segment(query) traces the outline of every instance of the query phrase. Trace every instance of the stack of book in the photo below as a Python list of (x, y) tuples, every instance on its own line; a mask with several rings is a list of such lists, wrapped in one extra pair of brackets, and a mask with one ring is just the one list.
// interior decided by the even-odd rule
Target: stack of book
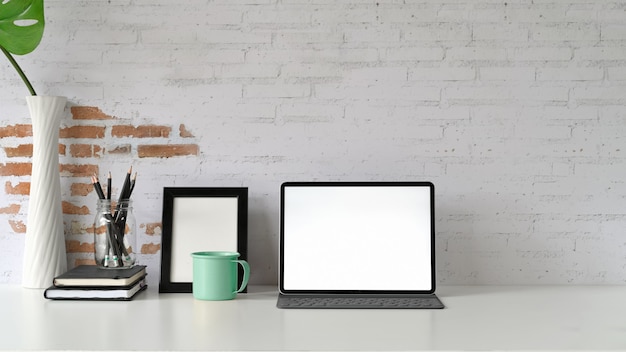
[(80, 265), (53, 279), (53, 285), (44, 291), (44, 297), (48, 299), (63, 300), (131, 300), (140, 292), (147, 288), (146, 277), (146, 266), (140, 265), (136, 265), (130, 268), (118, 269), (113, 269), (101, 268), (95, 265)]

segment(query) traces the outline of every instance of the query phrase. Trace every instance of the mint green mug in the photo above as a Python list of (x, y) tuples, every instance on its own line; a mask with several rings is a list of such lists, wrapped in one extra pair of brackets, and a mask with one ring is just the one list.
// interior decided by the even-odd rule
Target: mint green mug
[[(244, 260), (236, 259), (241, 255), (236, 252), (214, 251), (205, 251), (203, 252), (195, 252), (190, 255), (193, 257), (193, 274), (192, 291), (195, 298), (201, 300), (230, 300), (235, 298), (237, 293), (242, 292), (247, 285), (249, 279), (250, 269), (249, 264)], [(243, 266), (243, 275), (241, 287), (238, 288), (238, 265)]]

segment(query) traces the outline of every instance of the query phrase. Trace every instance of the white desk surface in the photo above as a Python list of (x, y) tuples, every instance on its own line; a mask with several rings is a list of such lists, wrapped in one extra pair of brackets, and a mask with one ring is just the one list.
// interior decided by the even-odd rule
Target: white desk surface
[(24, 289), (17, 285), (0, 285), (0, 350), (101, 350), (270, 351), (424, 351), (487, 350), (491, 351), (528, 350), (626, 350), (626, 286), (443, 286), (438, 288), (438, 295), (447, 307), (442, 310), (285, 310), (275, 308), (276, 292), (274, 287), (250, 287), (248, 294), (241, 294), (233, 301), (212, 302), (195, 300), (191, 294), (159, 294), (156, 287), (151, 287), (131, 301), (52, 301), (43, 298), (42, 290)]

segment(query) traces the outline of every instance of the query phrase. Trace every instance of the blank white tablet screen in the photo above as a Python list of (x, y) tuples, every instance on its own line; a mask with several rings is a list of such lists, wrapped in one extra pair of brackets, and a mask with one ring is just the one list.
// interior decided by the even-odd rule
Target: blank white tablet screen
[(431, 188), (426, 186), (290, 186), (284, 189), (283, 229), (284, 233), (283, 252), (284, 257), (283, 286), (285, 290), (415, 290), (419, 291), (432, 289), (431, 226)]

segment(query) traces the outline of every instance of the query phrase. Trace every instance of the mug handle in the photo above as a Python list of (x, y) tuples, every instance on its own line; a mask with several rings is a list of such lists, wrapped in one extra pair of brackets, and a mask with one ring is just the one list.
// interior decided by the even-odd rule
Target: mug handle
[(239, 263), (243, 268), (243, 277), (241, 287), (234, 293), (239, 293), (243, 291), (247, 285), (247, 284), (249, 280), (250, 271), (250, 267), (248, 263), (244, 260), (234, 260), (234, 262)]

